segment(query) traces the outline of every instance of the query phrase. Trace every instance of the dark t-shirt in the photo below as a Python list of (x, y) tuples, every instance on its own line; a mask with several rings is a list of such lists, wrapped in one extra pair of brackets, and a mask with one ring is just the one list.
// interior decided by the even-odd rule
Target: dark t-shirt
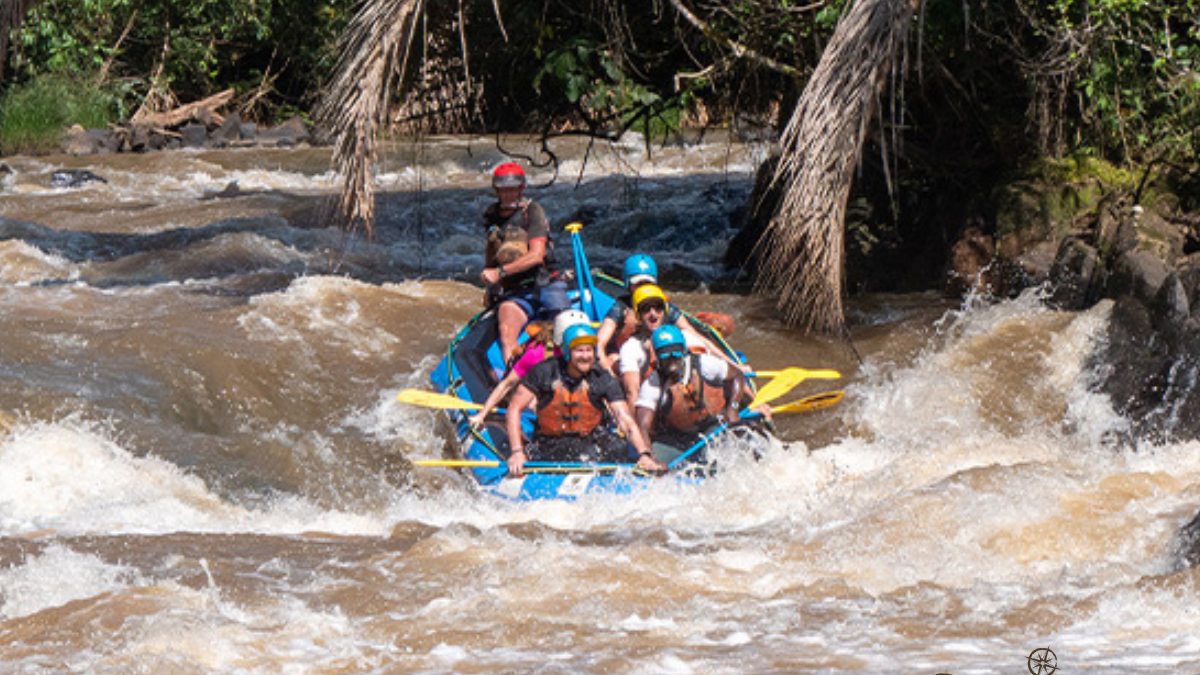
[[(511, 261), (528, 250), (529, 242), (534, 239), (543, 238), (547, 240), (547, 257), (549, 256), (550, 240), (550, 230), (548, 221), (541, 206), (532, 200), (522, 201), (522, 207), (507, 218), (501, 217), (499, 203), (494, 203), (488, 207), (484, 214), (484, 224), (487, 229), (487, 245), (485, 253), (485, 267), (496, 267)], [(506, 277), (499, 284), (506, 290), (530, 285), (537, 277), (542, 266), (540, 265)], [(507, 257), (500, 261), (502, 255)]]
[[(560, 357), (537, 363), (520, 382), (536, 395), (539, 409), (550, 403), (554, 396), (553, 382), (561, 379), (570, 391), (574, 391), (578, 386), (578, 382), (572, 382), (566, 371), (565, 363)], [(589, 389), (589, 398), (595, 407), (604, 410), (604, 402), (622, 402), (626, 400), (623, 389), (615, 377), (602, 368), (595, 366), (585, 376)]]

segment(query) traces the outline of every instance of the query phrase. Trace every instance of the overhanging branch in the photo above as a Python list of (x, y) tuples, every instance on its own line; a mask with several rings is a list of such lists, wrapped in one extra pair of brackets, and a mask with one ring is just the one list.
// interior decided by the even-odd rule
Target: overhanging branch
[(753, 61), (770, 69), (794, 78), (800, 77), (800, 72), (788, 65), (777, 61), (729, 38), (717, 31), (695, 14), (680, 0), (670, 0), (671, 5), (690, 23), (702, 32), (706, 37), (719, 43), (730, 49), (736, 57)]

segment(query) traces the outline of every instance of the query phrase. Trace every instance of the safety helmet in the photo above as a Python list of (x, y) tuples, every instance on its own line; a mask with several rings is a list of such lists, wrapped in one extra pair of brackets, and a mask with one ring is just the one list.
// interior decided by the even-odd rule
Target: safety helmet
[(625, 259), (624, 266), (624, 281), (627, 288), (631, 288), (636, 284), (647, 282), (657, 285), (657, 266), (653, 258), (644, 254), (634, 254)]
[(590, 324), (576, 324), (568, 327), (564, 333), (565, 351), (568, 353), (577, 346), (586, 345), (595, 345), (597, 342), (597, 336), (595, 331)]
[(553, 334), (554, 344), (560, 346), (564, 344), (563, 342), (566, 329), (573, 325), (582, 323), (587, 325), (590, 321), (587, 314), (580, 310), (574, 309), (569, 309), (561, 312), (556, 315), (554, 323)]
[(657, 299), (661, 301), (665, 307), (667, 303), (667, 299), (661, 288), (652, 284), (645, 284), (634, 291), (632, 299), (633, 308), (636, 312), (641, 304), (646, 301), (652, 299)]
[(493, 174), (493, 179), (492, 183), (494, 188), (503, 188), (524, 187), (526, 184), (526, 176), (519, 164), (512, 162), (506, 162), (496, 167)]
[(674, 325), (666, 325), (655, 330), (651, 338), (652, 347), (660, 361), (664, 359), (684, 356), (687, 352), (687, 346), (682, 331)]

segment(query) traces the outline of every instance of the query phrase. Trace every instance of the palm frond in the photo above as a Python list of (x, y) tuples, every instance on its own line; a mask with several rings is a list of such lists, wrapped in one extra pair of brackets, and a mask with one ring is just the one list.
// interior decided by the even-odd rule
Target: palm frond
[(757, 283), (758, 291), (778, 294), (777, 304), (787, 323), (820, 332), (837, 332), (845, 325), (842, 301), (845, 209), (855, 170), (879, 90), (904, 39), (919, 0), (856, 0), (840, 20), (833, 35), (800, 98), (782, 138), (783, 154), (773, 180), (783, 188), (783, 197), (758, 246), (764, 263)]
[(317, 123), (332, 134), (334, 143), (333, 165), (343, 182), (337, 211), (345, 228), (350, 229), (364, 228), (369, 235), (373, 230), (375, 210), (374, 203), (373, 168), (378, 151), (377, 138), (385, 125), (389, 103), (395, 87), (402, 83), (418, 21), (424, 10), (426, 0), (365, 0), (348, 26), (339, 43), (340, 57), (316, 111)]

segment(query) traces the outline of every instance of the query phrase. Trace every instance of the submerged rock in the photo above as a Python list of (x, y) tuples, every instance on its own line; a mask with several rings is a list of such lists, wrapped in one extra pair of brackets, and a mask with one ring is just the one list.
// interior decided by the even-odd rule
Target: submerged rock
[(86, 169), (63, 169), (52, 172), (49, 186), (57, 188), (74, 188), (93, 182), (108, 183), (106, 179)]
[(1181, 568), (1195, 567), (1200, 564), (1200, 512), (1195, 517), (1179, 531), (1176, 537), (1174, 548), (1174, 556), (1177, 566)]

